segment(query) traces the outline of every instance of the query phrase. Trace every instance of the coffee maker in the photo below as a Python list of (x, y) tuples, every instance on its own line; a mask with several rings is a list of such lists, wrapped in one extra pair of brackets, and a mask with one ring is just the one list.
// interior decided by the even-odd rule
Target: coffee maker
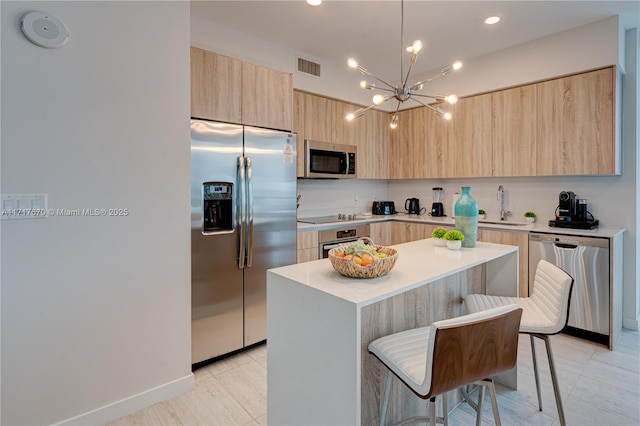
[(576, 194), (572, 191), (562, 191), (559, 195), (559, 202), (555, 220), (549, 220), (549, 226), (554, 227), (558, 227), (580, 229), (593, 229), (598, 227), (599, 221), (594, 218), (588, 211), (587, 206), (587, 200), (582, 198), (576, 198)]
[(433, 187), (433, 201), (430, 215), (434, 217), (440, 217), (445, 216), (444, 211), (443, 202), (443, 187)]

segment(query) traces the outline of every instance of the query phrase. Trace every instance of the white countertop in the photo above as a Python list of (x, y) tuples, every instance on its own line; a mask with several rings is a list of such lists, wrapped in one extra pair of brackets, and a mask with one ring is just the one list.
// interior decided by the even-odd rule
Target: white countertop
[[(550, 227), (548, 225), (548, 219), (541, 220), (540, 217), (534, 224), (520, 225), (496, 224), (479, 222), (479, 229), (491, 229), (515, 232), (538, 232), (567, 235), (577, 235), (595, 237), (612, 238), (624, 231), (625, 228), (601, 226), (592, 230)], [(344, 222), (336, 221), (336, 222), (321, 224), (311, 224), (298, 222), (298, 231), (320, 230), (338, 228), (377, 222), (394, 221), (418, 223), (431, 224), (440, 224), (444, 226), (455, 226), (455, 219), (447, 217), (438, 218), (426, 215), (421, 216), (399, 213), (395, 215), (385, 215), (379, 216), (375, 215), (354, 221)]]
[(516, 252), (519, 248), (512, 246), (479, 242), (475, 248), (463, 248), (459, 250), (450, 250), (445, 247), (436, 247), (431, 239), (427, 239), (391, 246), (398, 251), (398, 259), (393, 269), (383, 277), (368, 279), (360, 279), (344, 277), (334, 270), (329, 260), (325, 259), (270, 269), (267, 273), (273, 273), (361, 306), (367, 305), (402, 292), (497, 258), (509, 253)]

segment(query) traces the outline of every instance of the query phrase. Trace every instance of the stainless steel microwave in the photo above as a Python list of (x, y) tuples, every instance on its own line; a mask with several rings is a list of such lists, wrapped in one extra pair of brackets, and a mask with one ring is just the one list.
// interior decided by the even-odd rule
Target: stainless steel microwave
[(304, 178), (356, 178), (356, 160), (357, 146), (346, 145), (315, 141), (304, 139)]

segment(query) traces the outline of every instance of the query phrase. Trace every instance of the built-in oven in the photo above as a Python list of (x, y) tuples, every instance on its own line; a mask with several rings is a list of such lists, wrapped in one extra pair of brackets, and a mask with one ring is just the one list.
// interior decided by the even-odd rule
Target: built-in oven
[(328, 258), (328, 252), (333, 248), (352, 242), (356, 241), (360, 238), (370, 236), (370, 227), (367, 223), (366, 225), (348, 226), (326, 230), (319, 231), (318, 235), (319, 245), (319, 258)]
[(356, 146), (331, 143), (308, 140), (304, 140), (304, 178), (355, 178), (356, 174)]

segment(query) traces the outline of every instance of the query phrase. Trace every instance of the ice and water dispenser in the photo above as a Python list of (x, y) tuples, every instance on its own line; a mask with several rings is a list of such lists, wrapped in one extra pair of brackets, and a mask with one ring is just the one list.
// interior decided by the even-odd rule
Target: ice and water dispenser
[(205, 182), (203, 185), (203, 233), (233, 232), (233, 184), (226, 182)]

